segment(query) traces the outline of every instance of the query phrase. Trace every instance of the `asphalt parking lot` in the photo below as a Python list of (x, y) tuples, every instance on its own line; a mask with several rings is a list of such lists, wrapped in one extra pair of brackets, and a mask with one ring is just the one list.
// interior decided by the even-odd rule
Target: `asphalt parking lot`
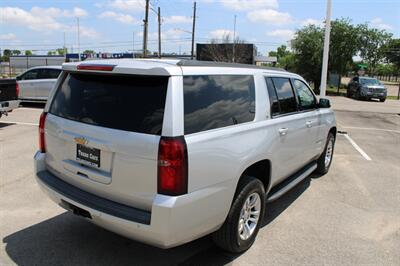
[(242, 255), (232, 255), (216, 249), (209, 236), (170, 250), (157, 249), (122, 237), (91, 224), (66, 212), (48, 199), (40, 190), (33, 177), (33, 156), (37, 148), (37, 124), (42, 105), (31, 105), (20, 108), (0, 120), (0, 236), (2, 240), (0, 247), (0, 265), (191, 265), (195, 264), (272, 265), (366, 265), (400, 265), (400, 101), (388, 100), (384, 103), (358, 101), (341, 97), (331, 97), (337, 118), (339, 131), (348, 133), (337, 135), (334, 159), (330, 172), (325, 176), (307, 178), (282, 198), (268, 205), (262, 228), (253, 247)]

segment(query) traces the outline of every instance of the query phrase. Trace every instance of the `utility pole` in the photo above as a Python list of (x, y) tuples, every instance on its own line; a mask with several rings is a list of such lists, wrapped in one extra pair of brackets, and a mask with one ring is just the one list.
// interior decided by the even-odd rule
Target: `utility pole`
[(192, 35), (192, 39), (191, 56), (192, 61), (194, 58), (194, 46), (195, 30), (196, 14), (196, 2), (194, 2), (193, 13), (193, 18)]
[(135, 32), (133, 32), (132, 39), (132, 51), (133, 57), (131, 58), (135, 58), (135, 53), (134, 55), (135, 51), (134, 53), (135, 49), (135, 43), (134, 45), (135, 39)]
[(321, 78), (320, 93), (320, 97), (325, 97), (326, 93), (327, 73), (328, 69), (329, 49), (330, 38), (331, 18), (331, 14), (332, 2), (331, 0), (327, 0), (327, 9), (325, 27), (324, 45), (323, 56), (322, 69)]
[(145, 58), (147, 55), (147, 46), (148, 28), (148, 20), (149, 4), (149, 0), (146, 0), (145, 13), (145, 19), (143, 20), (144, 24), (143, 44), (143, 57)]
[(79, 21), (79, 17), (77, 17), (77, 26), (78, 42), (78, 61), (81, 61), (80, 48), (80, 28)]
[(64, 55), (66, 58), (66, 51), (67, 53), (66, 44), (66, 34), (64, 30), (63, 37), (63, 45)]
[(235, 60), (235, 50), (236, 46), (235, 48), (236, 31), (236, 15), (234, 15), (234, 24), (233, 39), (233, 56), (232, 61), (234, 64)]
[(158, 7), (158, 50), (159, 58), (163, 57), (161, 55), (161, 20), (160, 7)]

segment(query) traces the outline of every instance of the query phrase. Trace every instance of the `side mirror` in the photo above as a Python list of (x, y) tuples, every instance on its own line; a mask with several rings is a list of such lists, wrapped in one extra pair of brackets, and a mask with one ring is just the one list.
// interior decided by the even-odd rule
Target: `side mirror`
[(20, 76), (16, 76), (16, 80), (21, 80), (21, 77)]
[(321, 98), (319, 101), (318, 107), (321, 108), (329, 108), (331, 107), (330, 100), (325, 98)]

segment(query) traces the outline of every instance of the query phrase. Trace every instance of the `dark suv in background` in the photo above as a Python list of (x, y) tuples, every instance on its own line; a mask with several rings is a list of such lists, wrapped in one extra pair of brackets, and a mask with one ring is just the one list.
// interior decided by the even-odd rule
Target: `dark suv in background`
[(359, 77), (355, 77), (349, 82), (347, 90), (347, 97), (354, 97), (357, 99), (365, 99), (369, 100), (372, 98), (376, 98), (383, 102), (386, 100), (387, 90), (384, 86), (378, 79), (369, 77)]

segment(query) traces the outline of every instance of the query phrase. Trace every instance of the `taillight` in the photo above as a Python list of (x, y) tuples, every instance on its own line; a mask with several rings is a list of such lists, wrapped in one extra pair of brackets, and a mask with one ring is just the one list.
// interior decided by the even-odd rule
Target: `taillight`
[(184, 137), (161, 137), (159, 144), (158, 161), (158, 193), (168, 195), (175, 196), (185, 194), (187, 193), (188, 185), (188, 164), (186, 143)]
[(45, 122), (47, 114), (46, 112), (42, 112), (41, 117), (40, 115), (39, 126), (39, 148), (40, 152), (44, 153), (46, 152), (45, 135)]
[(18, 82), (16, 84), (16, 96), (18, 99), (19, 95), (20, 89)]

